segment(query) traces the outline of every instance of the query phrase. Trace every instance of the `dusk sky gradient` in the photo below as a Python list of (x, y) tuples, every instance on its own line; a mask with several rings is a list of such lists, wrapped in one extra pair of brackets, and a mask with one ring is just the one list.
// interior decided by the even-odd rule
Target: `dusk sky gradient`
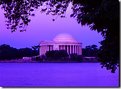
[[(11, 31), (10, 29), (6, 29), (5, 20), (5, 18), (3, 14), (3, 10), (0, 9), (0, 45), (5, 44), (7, 44), (13, 47), (17, 48), (21, 48), (30, 47), (36, 45), (37, 45), (41, 42), (39, 41), (46, 40), (51, 41), (57, 35), (61, 33), (67, 33), (71, 35), (78, 41), (82, 43), (82, 47), (84, 48), (86, 46), (94, 44), (100, 46), (99, 42), (102, 40), (103, 40), (103, 38), (100, 34), (95, 31), (91, 31), (88, 26), (81, 26), (81, 24), (78, 24), (75, 18), (71, 18), (70, 15), (72, 11), (71, 11), (70, 7), (69, 7), (66, 13), (66, 18), (60, 18), (59, 16), (55, 16), (47, 15), (44, 13), (41, 14), (40, 10), (36, 10), (35, 12), (35, 16), (33, 17), (31, 17), (31, 21), (27, 27), (25, 28), (28, 29), (24, 32), (19, 32), (19, 30), (15, 32), (11, 33)], [(56, 20), (54, 21), (51, 20), (54, 18), (56, 18)]]

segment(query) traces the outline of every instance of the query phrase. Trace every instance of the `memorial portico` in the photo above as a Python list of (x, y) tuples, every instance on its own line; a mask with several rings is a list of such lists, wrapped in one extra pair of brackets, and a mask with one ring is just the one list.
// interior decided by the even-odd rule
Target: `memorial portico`
[(82, 44), (76, 41), (71, 35), (65, 34), (59, 34), (61, 35), (57, 35), (53, 40), (54, 41), (41, 41), (40, 44), (40, 55), (46, 55), (44, 54), (48, 51), (57, 50), (66, 50), (68, 54), (73, 54), (82, 55)]

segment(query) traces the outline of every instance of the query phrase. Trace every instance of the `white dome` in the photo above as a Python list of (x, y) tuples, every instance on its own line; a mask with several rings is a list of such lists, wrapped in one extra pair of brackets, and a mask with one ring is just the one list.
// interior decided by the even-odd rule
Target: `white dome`
[(53, 40), (55, 42), (77, 42), (71, 35), (67, 34), (63, 33), (65, 34), (60, 34), (56, 36)]

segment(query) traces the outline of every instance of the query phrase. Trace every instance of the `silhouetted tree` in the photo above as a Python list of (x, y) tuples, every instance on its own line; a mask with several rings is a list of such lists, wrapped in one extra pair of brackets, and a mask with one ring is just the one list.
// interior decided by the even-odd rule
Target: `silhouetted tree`
[(98, 56), (99, 50), (96, 45), (89, 45), (91, 46), (86, 46), (86, 47), (82, 49), (82, 54), (83, 56), (87, 56), (92, 57), (90, 56), (97, 57)]
[(35, 55), (39, 55), (39, 50), (40, 46), (38, 45), (36, 46), (32, 46), (32, 50), (33, 50)]
[(48, 51), (46, 52), (46, 56), (50, 61), (53, 60), (57, 60), (57, 59), (61, 61), (64, 57), (66, 59), (68, 57), (68, 53), (64, 50), (51, 50), (53, 51)]
[(1, 60), (7, 59), (6, 60), (10, 59), (8, 60), (12, 59), (16, 59), (24, 57), (29, 57), (38, 55), (38, 52), (34, 50), (33, 50), (30, 48), (24, 48), (18, 49), (8, 46), (10, 45), (4, 44), (2, 45), (0, 45), (0, 60)]
[(36, 56), (38, 54), (30, 48), (22, 48), (20, 49), (19, 50), (19, 55), (18, 53), (19, 57), (23, 58), (21, 57), (27, 57)]
[[(104, 38), (104, 39), (101, 43), (99, 58), (102, 59), (99, 61), (103, 64), (101, 65), (107, 65), (104, 67), (113, 66), (108, 69), (114, 70), (115, 69), (117, 64), (119, 64), (119, 4), (118, 0), (1, 0), (0, 3), (0, 4), (4, 10), (5, 11), (4, 14), (7, 19), (7, 24), (8, 28), (10, 28), (12, 32), (16, 30), (19, 26), (20, 28), (26, 26), (30, 21), (30, 16), (34, 16), (33, 12), (35, 8), (38, 8), (43, 5), (45, 6), (39, 9), (42, 9), (39, 11), (44, 12), (46, 12), (46, 14), (58, 15), (61, 17), (65, 17), (65, 13), (70, 2), (72, 2), (73, 7), (72, 5), (73, 12), (71, 15), (71, 17), (75, 17), (77, 20), (77, 22), (82, 24), (83, 25), (89, 25), (89, 26), (91, 29), (101, 33)], [(53, 21), (55, 21), (54, 18)]]
[(83, 59), (82, 55), (72, 54), (70, 54), (70, 57), (71, 61), (78, 62), (82, 62), (83, 60)]
[(4, 60), (8, 59), (11, 60), (9, 59), (14, 59), (18, 58), (18, 50), (15, 48), (9, 46), (9, 45), (4, 44), (0, 46), (0, 60), (2, 60), (6, 59)]

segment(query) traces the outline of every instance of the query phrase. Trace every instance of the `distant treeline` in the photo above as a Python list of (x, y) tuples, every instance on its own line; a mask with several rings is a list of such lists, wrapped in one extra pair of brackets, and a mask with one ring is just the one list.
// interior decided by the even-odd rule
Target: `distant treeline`
[(82, 49), (82, 55), (84, 56), (93, 57), (97, 57), (99, 52), (99, 47), (98, 49), (96, 45), (88, 45), (90, 46), (86, 46), (86, 47)]
[(5, 60), (5, 59), (9, 60), (13, 59), (17, 59), (21, 58), (25, 56), (29, 57), (38, 55), (39, 54), (38, 50), (36, 50), (32, 48), (22, 48), (18, 49), (14, 48), (9, 45), (5, 44), (1, 45), (0, 46), (0, 60)]
[[(19, 48), (21, 49), (14, 48), (9, 45), (5, 44), (1, 45), (0, 46), (0, 60), (4, 60), (9, 59), (7, 60), (16, 59), (20, 59), (24, 57), (30, 57), (39, 55), (39, 50), (38, 46), (34, 46), (31, 48)], [(98, 55), (98, 51), (99, 51), (96, 45), (89, 45), (91, 46), (86, 46), (86, 47), (82, 49), (82, 55), (73, 54), (69, 55), (68, 54), (65, 50), (61, 50), (59, 51), (55, 50), (48, 52), (50, 51), (46, 52), (46, 53), (45, 57), (49, 60), (56, 59), (56, 60), (61, 58), (62, 59), (68, 58), (70, 57), (73, 61), (73, 59), (78, 61), (79, 59), (86, 56), (87, 57), (97, 57)]]

